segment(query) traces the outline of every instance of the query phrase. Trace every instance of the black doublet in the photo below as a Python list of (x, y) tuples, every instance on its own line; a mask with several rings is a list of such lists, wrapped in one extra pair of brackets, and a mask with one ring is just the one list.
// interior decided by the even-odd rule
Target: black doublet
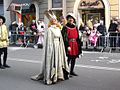
[[(74, 24), (67, 23), (66, 26), (63, 27), (62, 32), (63, 39), (65, 47), (66, 53), (67, 57), (68, 56), (67, 51), (68, 53), (68, 49), (67, 49), (69, 46), (68, 38), (67, 33), (67, 27), (74, 28), (76, 27), (77, 28)], [(76, 41), (77, 41), (79, 50), (79, 54), (76, 56), (78, 57), (80, 53), (81, 55), (82, 51), (81, 44), (81, 39), (78, 37)], [(78, 32), (78, 36), (79, 36), (79, 32)], [(78, 28), (77, 30), (78, 31)]]

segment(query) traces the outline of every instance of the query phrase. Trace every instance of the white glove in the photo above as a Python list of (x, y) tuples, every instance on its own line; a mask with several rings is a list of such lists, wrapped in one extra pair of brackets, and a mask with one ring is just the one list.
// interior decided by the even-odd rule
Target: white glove
[(68, 51), (71, 51), (71, 47), (68, 47)]

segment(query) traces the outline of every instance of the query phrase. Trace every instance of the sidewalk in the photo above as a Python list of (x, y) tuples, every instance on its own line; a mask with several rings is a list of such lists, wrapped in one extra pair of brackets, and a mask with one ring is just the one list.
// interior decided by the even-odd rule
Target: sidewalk
[(97, 47), (95, 50), (91, 45), (90, 47), (86, 48), (83, 47), (83, 49), (82, 47), (83, 51), (89, 51), (102, 52), (115, 53), (120, 53), (120, 49), (119, 48), (113, 49), (109, 47), (104, 47), (106, 48), (101, 47)]

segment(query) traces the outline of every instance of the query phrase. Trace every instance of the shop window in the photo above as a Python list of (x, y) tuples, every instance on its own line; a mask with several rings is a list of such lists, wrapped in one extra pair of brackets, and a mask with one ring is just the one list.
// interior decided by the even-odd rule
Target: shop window
[(62, 10), (55, 10), (53, 11), (56, 16), (58, 21), (60, 21), (60, 17), (64, 15), (62, 15)]
[(3, 4), (3, 0), (0, 0), (0, 4)]
[(35, 11), (36, 13), (35, 5), (33, 3), (30, 7), (30, 12), (34, 13)]
[(22, 20), (24, 24), (24, 25), (29, 26), (30, 26), (30, 25), (33, 19), (34, 21), (36, 18), (36, 9), (34, 4), (31, 4), (29, 8), (30, 9), (22, 9)]
[(21, 10), (21, 6), (15, 6), (15, 10), (20, 11)]
[(52, 8), (62, 8), (62, 0), (52, 0)]

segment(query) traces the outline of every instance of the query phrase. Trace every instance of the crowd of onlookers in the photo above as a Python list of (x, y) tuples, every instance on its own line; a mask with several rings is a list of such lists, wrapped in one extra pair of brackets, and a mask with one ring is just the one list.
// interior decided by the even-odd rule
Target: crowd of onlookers
[[(104, 24), (104, 20), (94, 20), (93, 17), (90, 17), (88, 21), (85, 22), (87, 23), (83, 23), (81, 20), (79, 30), (81, 35), (81, 39), (83, 43), (83, 47), (87, 48), (86, 49), (90, 47), (88, 46), (93, 46), (95, 50), (98, 47), (106, 47), (107, 45), (114, 48), (116, 47), (120, 47), (120, 32), (119, 34), (120, 30), (120, 20), (115, 18), (112, 19), (108, 30), (106, 30), (106, 28)], [(43, 21), (41, 20), (37, 21), (37, 22), (34, 20), (32, 20), (31, 25), (30, 23), (29, 27), (24, 26), (24, 24), (22, 23), (16, 23), (16, 21), (12, 22), (12, 23), (9, 28), (10, 34), (10, 40), (11, 44), (21, 43), (21, 46), (27, 47), (28, 45), (28, 44), (32, 43), (35, 48), (39, 47), (43, 47), (44, 33), (45, 25)], [(64, 26), (66, 22), (65, 21), (64, 17), (60, 17), (61, 19), (61, 23), (60, 21), (61, 26)], [(106, 38), (107, 37), (109, 38)]]
[[(22, 47), (27, 47), (31, 44), (34, 48), (41, 48), (43, 47), (44, 35), (45, 26), (47, 27), (48, 26), (49, 26), (50, 21), (46, 26), (43, 20), (37, 20), (39, 21), (33, 20), (32, 20), (31, 24), (27, 26), (25, 26), (22, 22), (20, 23), (15, 22), (17, 21), (12, 22), (10, 26), (9, 27), (10, 44), (15, 45), (20, 45)], [(63, 26), (67, 23), (65, 18), (62, 16), (60, 18), (59, 24), (60, 22), (61, 28), (62, 30), (62, 26)]]
[(120, 19), (113, 19), (112, 21), (111, 19), (111, 24), (110, 24), (108, 32), (109, 32), (109, 36), (110, 38), (109, 37), (110, 41), (110, 47), (114, 47), (111, 49), (115, 50), (116, 47), (120, 47)]
[(94, 22), (92, 17), (85, 23), (87, 24), (85, 24), (81, 22), (81, 24), (79, 30), (80, 30), (82, 34), (82, 38), (81, 38), (83, 42), (83, 46), (85, 46), (85, 48), (88, 48), (89, 45), (93, 46), (95, 50), (97, 46), (105, 46), (105, 40), (104, 36), (106, 35), (106, 28), (104, 24), (104, 21), (102, 20), (94, 20)]
[(9, 37), (10, 35), (10, 40), (11, 44), (16, 44), (14, 45), (19, 44), (21, 45), (19, 46), (26, 47), (31, 43), (34, 44), (34, 48), (36, 46), (40, 46), (42, 48), (43, 39), (45, 26), (44, 22), (41, 20), (40, 20), (37, 22), (34, 20), (33, 19), (30, 25), (30, 26), (27, 27), (25, 26), (24, 25), (21, 21), (21, 23), (17, 23), (16, 21), (12, 22), (12, 23), (9, 27), (9, 33), (10, 31), (9, 35), (10, 33)]
[(89, 48), (87, 47), (92, 45), (94, 48), (95, 49), (98, 47), (102, 47), (104, 48), (108, 46), (112, 48), (114, 51), (116, 47), (120, 47), (120, 32), (119, 34), (120, 30), (120, 20), (115, 18), (112, 19), (108, 29), (107, 31), (106, 28), (104, 24), (104, 21), (102, 20), (94, 20), (94, 21), (93, 23), (93, 18), (91, 18), (85, 23), (87, 24), (85, 24), (81, 22), (81, 24), (79, 30), (81, 31), (82, 35), (83, 46), (85, 46), (85, 48)]

